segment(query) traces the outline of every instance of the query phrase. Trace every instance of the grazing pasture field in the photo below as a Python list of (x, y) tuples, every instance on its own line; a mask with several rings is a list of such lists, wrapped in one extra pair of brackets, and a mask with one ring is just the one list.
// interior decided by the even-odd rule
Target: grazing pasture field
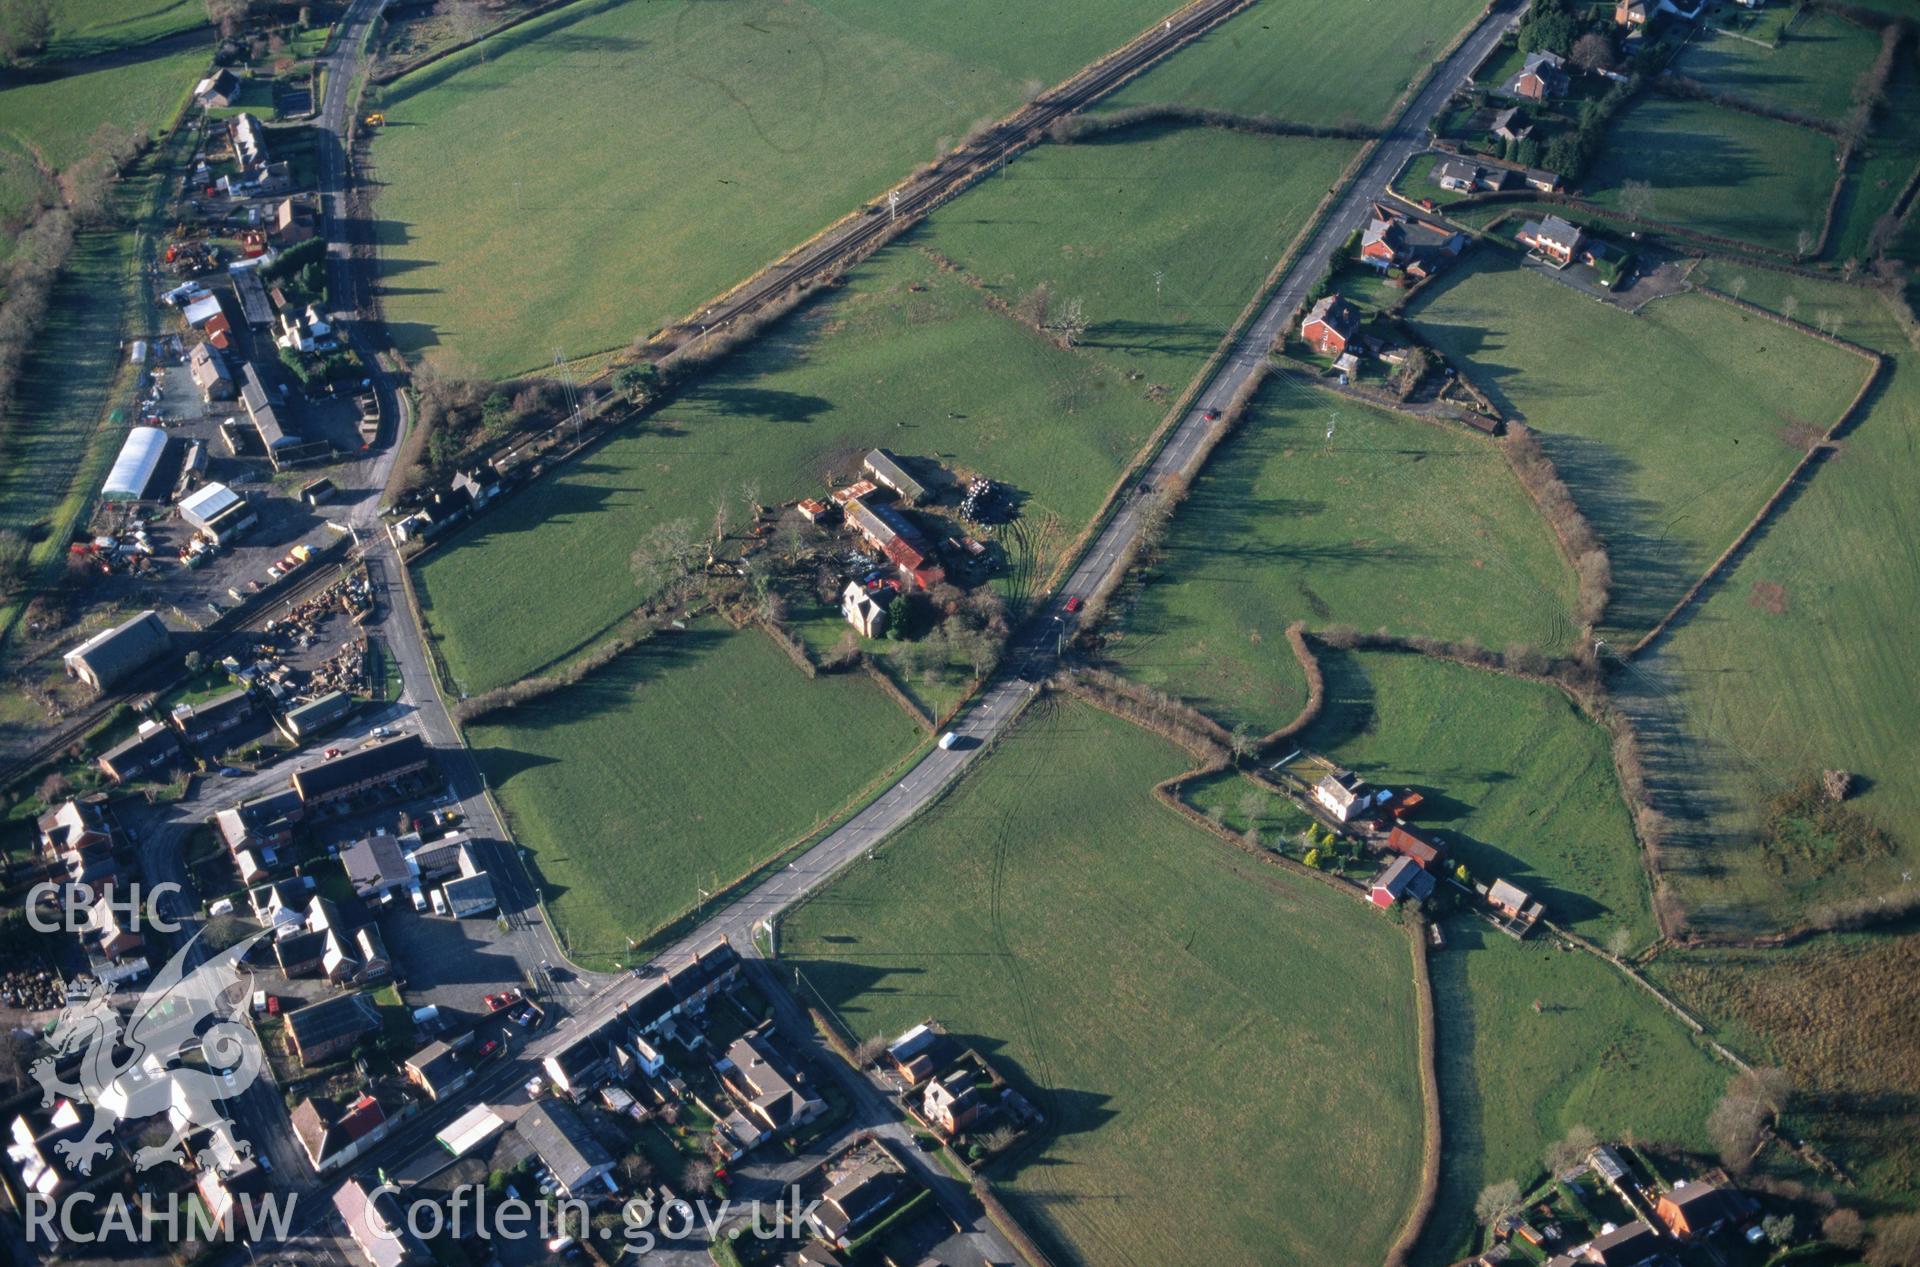
[(384, 94), (389, 123), (375, 148), (383, 183), (378, 209), (388, 326), (409, 356), (445, 345), (483, 373), (503, 374), (625, 343), (685, 314), (933, 158), (977, 121), (1004, 115), (1029, 95), (1122, 44), (1175, 7), (1171, 0), (1115, 0), (1095, 6), (1023, 8), (1015, 18), (990, 0), (906, 7), (885, 0), (752, 1), (720, 5), (584, 2), (510, 31), (396, 82)]
[(1920, 1083), (1920, 1013), (1912, 1007), (1910, 984), (1920, 967), (1920, 935), (1908, 931), (1894, 936), (1856, 935), (1825, 937), (1784, 951), (1681, 949), (1661, 955), (1648, 970), (1661, 984), (1755, 1059), (1778, 1064), (1790, 1073), (1796, 1092), (1788, 1126), (1795, 1136), (1814, 1138), (1873, 1195), (1909, 1204), (1920, 1190), (1920, 1111), (1910, 1091)]
[(1046, 1134), (994, 1188), (1063, 1264), (1307, 1262), (1338, 1244), (1342, 1261), (1379, 1262), (1404, 1217), (1418, 1179), (1422, 1118), (1407, 934), (1351, 897), (1238, 854), (1153, 801), (1151, 786), (1189, 763), (1165, 742), (1082, 705), (1045, 697), (942, 802), (782, 922), (781, 955), (859, 1036), (892, 1035), (930, 1016), (988, 1055), (1047, 1118)]
[[(465, 535), (438, 548), (419, 571), (447, 663), (462, 688), (476, 691), (522, 675), (614, 622), (637, 602), (626, 559), (648, 527), (680, 517), (705, 526), (716, 500), (753, 481), (771, 502), (815, 493), (854, 474), (863, 451), (877, 445), (978, 470), (1018, 491), (1030, 550), (1045, 563), (1078, 532), (1271, 268), (1275, 242), (1291, 236), (1350, 147), (1197, 129), (1092, 147), (1045, 147), (940, 212), (931, 224), (854, 271), (846, 286), (816, 300), (760, 337), (655, 415), (487, 513)], [(1089, 327), (1079, 347), (1063, 348), (1004, 310), (1041, 281), (1053, 284), (1056, 308), (1081, 297)], [(1204, 179), (1221, 195), (1200, 201), (1175, 197), (1185, 177)], [(1094, 238), (1085, 227), (1104, 212), (1120, 227)], [(957, 256), (963, 272), (936, 264), (937, 251)], [(1157, 267), (1169, 274), (1158, 301), (1151, 274)]]
[(22, 82), (0, 89), (0, 133), (53, 170), (61, 169), (88, 153), (91, 137), (103, 122), (129, 129), (156, 131), (170, 122), (209, 63), (211, 35), (207, 46), (148, 57), (35, 82)]
[(63, 60), (94, 55), (151, 41), (209, 25), (206, 7), (198, 0), (56, 0), (52, 6), (53, 28), (45, 57), (49, 60)]
[(626, 938), (642, 938), (699, 904), (701, 888), (716, 894), (809, 833), (914, 747), (922, 732), (861, 674), (806, 679), (763, 634), (704, 623), (684, 632), (667, 631), (575, 686), (468, 727), (469, 742), (520, 843), (528, 847), (557, 932), (575, 960), (603, 969), (626, 955)]
[(1491, 441), (1394, 415), (1276, 374), (1270, 377), (1243, 425), (1216, 450), (1174, 519), (1160, 558), (1149, 572), (1107, 652), (1129, 676), (1179, 695), (1229, 726), (1243, 721), (1263, 733), (1289, 719), (1305, 700), (1305, 682), (1282, 632), (1296, 618), (1319, 630), (1334, 624), (1479, 641), (1496, 648), (1522, 642), (1551, 653), (1564, 651), (1573, 635), (1571, 575), (1550, 534)]
[(1508, 877), (1543, 902), (1548, 918), (1602, 943), (1623, 928), (1636, 949), (1654, 938), (1645, 869), (1618, 786), (1605, 731), (1585, 718), (1560, 690), (1408, 653), (1323, 653), (1328, 698), (1320, 716), (1299, 738), (1300, 746), (1329, 756), (1379, 786), (1417, 788), (1427, 797), (1418, 821), (1453, 843), (1454, 860), (1464, 863), (1477, 880)]
[[(1747, 931), (1799, 923), (1810, 906), (1886, 892), (1920, 861), (1920, 793), (1909, 773), (1920, 766), (1920, 688), (1911, 669), (1912, 613), (1920, 607), (1920, 509), (1912, 495), (1913, 460), (1920, 447), (1920, 377), (1904, 334), (1880, 298), (1866, 290), (1718, 263), (1704, 275), (1722, 288), (1740, 284), (1751, 302), (1835, 318), (1844, 335), (1897, 357), (1867, 410), (1768, 528), (1688, 618), (1615, 681), (1624, 703), (1666, 739), (1649, 753), (1665, 811), (1677, 821), (1665, 862), (1693, 920), (1702, 928)], [(1808, 849), (1762, 831), (1767, 803), (1824, 769), (1845, 769), (1858, 776), (1849, 805), (1883, 830), (1891, 847)]]
[(1618, 207), (1621, 188), (1628, 181), (1645, 182), (1652, 191), (1649, 219), (1789, 252), (1797, 250), (1801, 233), (1817, 236), (1836, 175), (1833, 138), (1814, 130), (1701, 102), (1645, 95), (1614, 120), (1600, 156), (1582, 182), (1586, 195), (1604, 207)]
[(1586, 953), (1564, 951), (1540, 937), (1518, 944), (1475, 917), (1459, 916), (1444, 924), (1448, 949), (1429, 957), (1436, 1012), (1443, 1133), (1440, 1197), (1414, 1259), (1427, 1265), (1454, 1262), (1469, 1248), (1476, 1195), (1488, 1184), (1514, 1178), (1525, 1191), (1546, 1174), (1542, 1154), (1577, 1125), (1600, 1135), (1711, 1151), (1704, 1121), (1734, 1071), (1721, 1063), (1649, 995), (1605, 963)]
[[(1910, 45), (1908, 55), (1897, 58), (1887, 89), (1887, 102), (1875, 116), (1874, 126), (1852, 157), (1838, 205), (1833, 229), (1824, 257), (1831, 262), (1869, 257), (1869, 239), (1876, 221), (1890, 212), (1896, 199), (1920, 163), (1920, 128), (1913, 124), (1920, 116), (1920, 59), (1912, 54)], [(1910, 227), (1920, 222), (1920, 217), (1908, 215), (1903, 223)]]
[(1293, 121), (1326, 125), (1382, 123), (1390, 107), (1412, 81), (1425, 75), (1442, 50), (1481, 16), (1484, 6), (1469, 0), (1374, 0), (1367, 9), (1367, 38), (1356, 38), (1354, 31), (1303, 0), (1262, 0), (1122, 89), (1101, 109), (1146, 104), (1178, 103), (1245, 114), (1268, 114)]
[(1688, 293), (1655, 301), (1633, 316), (1522, 268), (1482, 256), (1480, 261), (1441, 281), (1416, 300), (1409, 315), (1424, 335), (1502, 406), (1542, 433), (1542, 443), (1611, 553), (1614, 595), (1605, 622), (1616, 631), (1639, 632), (1653, 625), (1750, 520), (1811, 442), (1837, 418), (1868, 373), (1860, 357), (1704, 296)]
[(1880, 46), (1880, 34), (1820, 11), (1801, 14), (1790, 26), (1787, 39), (1776, 47), (1766, 48), (1750, 40), (1724, 35), (1704, 35), (1689, 43), (1674, 67), (1679, 73), (1702, 82), (1717, 92), (1727, 92), (1790, 110), (1839, 121), (1852, 109), (1851, 93), (1857, 79), (1874, 61)]

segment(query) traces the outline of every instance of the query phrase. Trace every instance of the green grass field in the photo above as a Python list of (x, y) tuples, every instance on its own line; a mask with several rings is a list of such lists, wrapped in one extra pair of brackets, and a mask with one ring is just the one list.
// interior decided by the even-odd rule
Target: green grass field
[[(1889, 212), (1913, 172), (1920, 167), (1920, 129), (1912, 125), (1920, 115), (1920, 61), (1910, 54), (1897, 59), (1887, 90), (1887, 103), (1876, 115), (1874, 125), (1865, 141), (1855, 149), (1824, 258), (1834, 262), (1867, 257), (1869, 238), (1876, 220)], [(1910, 225), (1920, 222), (1910, 214), (1904, 222)]]
[(1706, 84), (1709, 88), (1804, 113), (1840, 121), (1851, 109), (1851, 91), (1857, 78), (1873, 63), (1880, 45), (1879, 34), (1825, 13), (1805, 13), (1791, 24), (1786, 40), (1776, 48), (1765, 48), (1751, 41), (1724, 35), (1705, 35), (1689, 43), (1674, 65), (1677, 72)]
[(1600, 942), (1624, 927), (1637, 948), (1653, 938), (1645, 873), (1612, 766), (1606, 734), (1556, 689), (1409, 654), (1329, 652), (1322, 659), (1329, 695), (1321, 716), (1299, 739), (1302, 747), (1325, 754), (1379, 786), (1418, 788), (1428, 799), (1420, 820), (1455, 842), (1455, 855), (1481, 881), (1504, 875), (1542, 900), (1551, 919)]
[(1570, 575), (1546, 526), (1490, 441), (1379, 411), (1278, 375), (1270, 378), (1245, 425), (1218, 448), (1176, 516), (1160, 561), (1152, 568), (1109, 653), (1129, 676), (1174, 692), (1229, 726), (1244, 721), (1261, 733), (1282, 724), (1305, 702), (1305, 682), (1282, 632), (1296, 618), (1316, 629), (1338, 624), (1452, 638), (1475, 638), (1495, 648), (1522, 642), (1550, 652), (1563, 651), (1572, 637)]
[[(1667, 808), (1682, 826), (1669, 858), (1680, 894), (1700, 926), (1740, 929), (1797, 923), (1809, 904), (1883, 891), (1920, 861), (1920, 835), (1911, 830), (1920, 802), (1910, 771), (1920, 765), (1920, 691), (1910, 667), (1911, 614), (1920, 603), (1920, 514), (1911, 495), (1910, 469), (1920, 446), (1920, 374), (1911, 363), (1913, 350), (1887, 308), (1871, 292), (1725, 264), (1704, 274), (1721, 287), (1741, 283), (1748, 300), (1775, 308), (1794, 307), (1805, 319), (1831, 313), (1846, 336), (1901, 358), (1833, 459), (1826, 462), (1691, 617), (1616, 684), (1636, 710), (1653, 718), (1655, 733), (1670, 735), (1654, 768), (1669, 787)], [(1756, 835), (1761, 807), (1791, 785), (1826, 768), (1844, 768), (1861, 776), (1852, 804), (1893, 835), (1896, 850), (1846, 860), (1798, 856), (1766, 848)]]
[(699, 889), (717, 892), (769, 860), (835, 812), (915, 745), (921, 734), (903, 712), (860, 674), (806, 680), (764, 635), (702, 624), (682, 633), (667, 632), (576, 686), (469, 727), (469, 743), (542, 884), (556, 929), (575, 960), (601, 968), (626, 954), (626, 937), (643, 938), (700, 903)]
[(1623, 632), (1649, 628), (1737, 535), (1798, 459), (1807, 443), (1835, 421), (1866, 375), (1860, 358), (1698, 294), (1659, 299), (1632, 316), (1524, 269), (1483, 260), (1443, 280), (1416, 301), (1411, 315), (1425, 336), (1499, 403), (1542, 433), (1543, 443), (1611, 553), (1614, 586), (1606, 624)]
[(488, 374), (521, 370), (626, 342), (682, 315), (893, 184), (982, 119), (993, 118), (1127, 40), (1174, 7), (1169, 0), (1118, 0), (1092, 8), (1024, 11), (1012, 22), (987, 0), (908, 9), (881, 0), (674, 6), (592, 0), (535, 21), (394, 84), (384, 95), (389, 125), (375, 149), (384, 184), (378, 206), (388, 326), (409, 355), (445, 345)]
[[(819, 493), (830, 473), (844, 483), (874, 444), (979, 470), (1018, 490), (1032, 550), (1051, 558), (1077, 533), (1271, 268), (1276, 243), (1296, 230), (1350, 146), (1192, 130), (1093, 147), (1045, 147), (942, 211), (930, 225), (856, 270), (847, 285), (778, 325), (651, 419), (498, 507), (418, 569), (446, 661), (462, 687), (476, 691), (519, 676), (598, 632), (637, 603), (626, 559), (649, 526), (682, 516), (704, 526), (716, 500), (755, 480), (768, 500)], [(1083, 346), (1067, 351), (990, 305), (1044, 280), (1054, 283), (1057, 303), (1083, 297), (1089, 326)], [(1183, 173), (1196, 173), (1223, 194), (1191, 204), (1169, 195)], [(935, 265), (922, 242), (951, 252), (979, 281)], [(1104, 212), (1124, 227), (1097, 236), (1085, 228)], [(1169, 273), (1157, 300), (1151, 272)]]
[(1414, 1257), (1417, 1263), (1454, 1262), (1469, 1246), (1475, 1198), (1485, 1185), (1512, 1178), (1525, 1190), (1544, 1174), (1543, 1153), (1574, 1126), (1586, 1126), (1604, 1139), (1626, 1138), (1710, 1150), (1703, 1123), (1734, 1070), (1721, 1064), (1652, 998), (1596, 957), (1559, 949), (1538, 938), (1518, 944), (1474, 917), (1456, 917), (1445, 924), (1448, 948), (1430, 957), (1436, 1012), (1443, 1129), (1441, 1196)]
[(1422, 1125), (1407, 935), (1351, 897), (1264, 865), (1215, 841), (1151, 799), (1150, 786), (1190, 763), (1164, 742), (1081, 705), (1046, 699), (939, 805), (782, 922), (781, 955), (858, 1035), (894, 1034), (932, 1015), (992, 1059), (1048, 1118), (1047, 1135), (994, 1188), (1062, 1264), (1309, 1262), (1337, 1247), (1341, 1261), (1379, 1261), (1405, 1215), (1419, 1170)]
[(1581, 182), (1585, 194), (1603, 206), (1617, 207), (1621, 186), (1628, 181), (1645, 182), (1653, 190), (1649, 219), (1785, 251), (1797, 251), (1801, 233), (1817, 236), (1836, 175), (1833, 140), (1821, 132), (1700, 102), (1644, 95), (1613, 122), (1604, 150)]
[(1367, 12), (1368, 37), (1356, 38), (1353, 30), (1305, 0), (1263, 0), (1122, 89), (1109, 103), (1112, 107), (1173, 102), (1246, 114), (1269, 114), (1293, 121), (1323, 124), (1383, 122), (1391, 105), (1461, 32), (1480, 17), (1484, 5), (1465, 0), (1374, 0)]
[(54, 24), (45, 59), (55, 61), (96, 55), (144, 43), (209, 25), (205, 6), (197, 0), (57, 0), (52, 7)]
[(0, 133), (33, 155), (45, 166), (58, 171), (86, 154), (93, 134), (103, 122), (156, 132), (169, 123), (209, 64), (210, 38), (208, 47), (190, 49), (37, 82), (18, 83), (0, 90)]

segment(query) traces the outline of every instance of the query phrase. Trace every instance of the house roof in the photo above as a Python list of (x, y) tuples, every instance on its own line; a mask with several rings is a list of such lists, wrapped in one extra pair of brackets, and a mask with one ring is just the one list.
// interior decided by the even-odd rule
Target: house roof
[(321, 1000), (286, 1014), (287, 1029), (298, 1045), (304, 1047), (369, 1032), (380, 1025), (380, 1015), (370, 996), (361, 991)]
[(102, 764), (119, 770), (135, 764), (148, 765), (161, 758), (180, 754), (182, 750), (178, 736), (170, 729), (156, 722), (149, 721), (143, 723), (133, 736), (101, 754), (99, 759)]
[(785, 1061), (762, 1032), (746, 1034), (728, 1047), (725, 1059), (735, 1070), (739, 1080), (752, 1092), (752, 1103), (766, 1121), (777, 1128), (803, 1115), (809, 1106), (817, 1102), (784, 1067)]
[(1636, 1220), (1593, 1239), (1589, 1246), (1589, 1256), (1604, 1267), (1636, 1267), (1659, 1252), (1661, 1244), (1660, 1236), (1643, 1220)]
[(1514, 909), (1520, 909), (1528, 903), (1530, 898), (1526, 892), (1504, 879), (1496, 879), (1489, 888), (1488, 897), (1495, 904)]
[(1445, 850), (1444, 844), (1428, 840), (1417, 832), (1402, 825), (1396, 825), (1390, 833), (1386, 842), (1388, 849), (1413, 859), (1423, 866), (1438, 860)]
[(146, 610), (120, 625), (96, 634), (65, 655), (64, 660), (70, 665), (83, 663), (96, 679), (109, 685), (146, 664), (164, 652), (170, 644), (171, 636), (155, 611)]
[(466, 1068), (456, 1053), (446, 1043), (436, 1040), (415, 1053), (406, 1060), (407, 1067), (428, 1089), (443, 1088), (464, 1074)]
[(1373, 882), (1372, 889), (1385, 891), (1396, 901), (1405, 898), (1420, 900), (1431, 894), (1435, 886), (1434, 877), (1420, 867), (1411, 856), (1398, 856)]
[(342, 850), (340, 859), (349, 881), (358, 893), (404, 885), (413, 876), (396, 838), (389, 835), (377, 835), (355, 841)]
[(925, 493), (925, 487), (903, 467), (897, 458), (886, 449), (876, 448), (866, 454), (863, 465), (868, 470), (872, 472), (878, 482), (892, 489), (909, 501), (919, 500)]
[(516, 1129), (549, 1169), (559, 1186), (570, 1193), (597, 1172), (603, 1172), (612, 1165), (612, 1158), (570, 1109), (557, 1103), (542, 1101), (530, 1105), (516, 1122)]
[(327, 945), (327, 933), (323, 931), (309, 931), (276, 940), (274, 947), (275, 956), (284, 971), (323, 959)]
[(405, 1232), (405, 1220), (391, 1191), (380, 1191), (379, 1196), (371, 1196), (358, 1180), (350, 1180), (333, 1194), (333, 1204), (345, 1223), (353, 1240), (375, 1267), (399, 1267), (407, 1259), (409, 1242)]
[(446, 901), (457, 911), (463, 907), (478, 911), (495, 904), (497, 900), (489, 875), (483, 871), (475, 874), (447, 880), (442, 887)]
[(321, 1166), (355, 1142), (376, 1130), (387, 1120), (384, 1107), (371, 1095), (364, 1095), (350, 1108), (343, 1109), (338, 1102), (326, 1097), (313, 1097), (302, 1101), (290, 1114), (294, 1131), (316, 1166)]
[(408, 733), (344, 754), (340, 757), (298, 770), (292, 776), (293, 785), (305, 801), (384, 776), (397, 777), (424, 766), (428, 759), (427, 749), (418, 734)]
[(1321, 298), (1309, 311), (1305, 323), (1322, 322), (1344, 335), (1350, 335), (1358, 326), (1358, 312), (1338, 294), (1329, 294)]
[(904, 1178), (898, 1168), (873, 1159), (854, 1169), (826, 1192), (821, 1209), (815, 1210), (815, 1217), (835, 1238), (842, 1235), (870, 1217), (896, 1195)]

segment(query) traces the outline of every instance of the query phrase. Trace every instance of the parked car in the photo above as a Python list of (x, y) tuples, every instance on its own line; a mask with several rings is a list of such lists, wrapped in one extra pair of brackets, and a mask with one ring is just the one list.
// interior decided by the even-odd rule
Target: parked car
[(1075, 595), (1068, 598), (1065, 604), (1065, 611), (1071, 614), (1080, 612), (1084, 606), (1084, 599), (1080, 596)]
[(503, 992), (484, 995), (484, 1001), (489, 1012), (496, 1012), (512, 1006), (522, 1001), (523, 996), (518, 989)]

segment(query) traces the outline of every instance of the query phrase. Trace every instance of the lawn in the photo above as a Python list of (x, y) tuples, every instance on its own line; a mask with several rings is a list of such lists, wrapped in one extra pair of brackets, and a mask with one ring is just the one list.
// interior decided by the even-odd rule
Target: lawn
[(1372, 0), (1367, 11), (1365, 37), (1305, 0), (1265, 0), (1219, 26), (1188, 49), (1129, 84), (1108, 103), (1113, 107), (1172, 102), (1245, 114), (1268, 114), (1294, 121), (1320, 124), (1383, 123), (1390, 107), (1414, 80), (1424, 77), (1441, 51), (1481, 16), (1484, 6), (1474, 0)]
[(1474, 917), (1455, 917), (1444, 926), (1449, 948), (1430, 958), (1436, 1012), (1443, 1135), (1440, 1197), (1414, 1261), (1435, 1264), (1455, 1261), (1469, 1247), (1475, 1198), (1485, 1185), (1514, 1178), (1524, 1191), (1545, 1175), (1542, 1154), (1574, 1126), (1586, 1126), (1604, 1139), (1630, 1139), (1710, 1151), (1704, 1120), (1734, 1071), (1720, 1063), (1646, 993), (1596, 957), (1562, 950), (1540, 938), (1518, 944)]
[(807, 680), (763, 634), (703, 624), (684, 632), (668, 631), (575, 686), (468, 727), (469, 743), (541, 885), (557, 932), (574, 960), (604, 969), (626, 954), (626, 938), (643, 939), (701, 902), (700, 889), (717, 894), (813, 830), (913, 748), (922, 734), (903, 712), (860, 674)]
[[(653, 417), (490, 512), (454, 546), (435, 551), (419, 572), (446, 660), (462, 687), (473, 691), (515, 678), (600, 631), (639, 601), (626, 568), (629, 554), (648, 527), (677, 517), (708, 523), (715, 498), (755, 481), (769, 501), (814, 494), (855, 472), (861, 452), (877, 444), (979, 470), (1011, 486), (1022, 500), (1027, 546), (1041, 560), (1054, 558), (1084, 524), (1270, 270), (1278, 244), (1293, 234), (1351, 146), (1193, 129), (1105, 145), (1043, 148), (940, 212), (931, 224), (854, 271), (847, 285), (781, 323)], [(1080, 347), (1065, 350), (995, 307), (1042, 280), (1053, 284), (1058, 305), (1082, 298), (1089, 327)], [(1186, 172), (1210, 182), (1223, 196), (1197, 202), (1174, 197)], [(1089, 222), (1118, 226), (1093, 236)], [(1156, 298), (1153, 271), (1167, 273)], [(496, 620), (503, 610), (528, 619)]]
[[(1698, 926), (1742, 930), (1798, 923), (1809, 905), (1884, 891), (1920, 862), (1920, 839), (1910, 826), (1920, 814), (1920, 795), (1910, 773), (1920, 766), (1920, 692), (1911, 668), (1912, 614), (1920, 604), (1920, 513), (1912, 495), (1912, 457), (1920, 445), (1920, 371), (1890, 311), (1869, 291), (1725, 265), (1706, 274), (1720, 286), (1741, 284), (1750, 301), (1832, 316), (1847, 336), (1902, 357), (1841, 445), (1698, 609), (1618, 684), (1631, 705), (1669, 738), (1654, 772), (1666, 783), (1668, 808), (1684, 826), (1670, 852), (1676, 883)], [(1788, 787), (1832, 767), (1859, 775), (1851, 805), (1892, 835), (1893, 850), (1813, 857), (1771, 846), (1759, 833), (1761, 809)]]
[(143, 128), (156, 133), (170, 123), (209, 64), (211, 37), (207, 45), (37, 82), (22, 82), (0, 89), (0, 134), (34, 154), (44, 166), (59, 170), (89, 152), (90, 139), (102, 123), (110, 122), (128, 129)]
[(1866, 366), (1858, 357), (1703, 296), (1689, 293), (1655, 301), (1632, 316), (1519, 267), (1491, 262), (1483, 261), (1441, 281), (1416, 301), (1412, 315), (1423, 334), (1512, 415), (1541, 432), (1544, 445), (1611, 553), (1614, 586), (1606, 624), (1620, 632), (1650, 628), (1739, 533), (1816, 436), (1835, 421), (1864, 378)]
[(1791, 110), (1839, 121), (1850, 112), (1853, 83), (1875, 61), (1880, 45), (1880, 34), (1823, 12), (1804, 13), (1790, 25), (1784, 43), (1770, 49), (1743, 38), (1709, 34), (1690, 42), (1675, 64), (1676, 71), (1721, 91)]
[(1920, 1084), (1920, 1013), (1912, 1007), (1909, 984), (1920, 967), (1920, 936), (1908, 931), (1902, 935), (1825, 937), (1788, 950), (1681, 950), (1662, 955), (1650, 969), (1657, 979), (1753, 1058), (1779, 1064), (1791, 1074), (1798, 1095), (1787, 1126), (1794, 1135), (1808, 1135), (1854, 1175), (1868, 1193), (1910, 1205), (1920, 1190), (1920, 1112), (1911, 1091)]
[(1645, 95), (1615, 120), (1602, 153), (1581, 182), (1586, 195), (1605, 207), (1617, 207), (1622, 185), (1633, 180), (1651, 186), (1650, 220), (1790, 252), (1798, 250), (1802, 233), (1817, 237), (1835, 178), (1833, 139), (1818, 131), (1701, 102)]
[(1404, 932), (1351, 897), (1256, 862), (1193, 828), (1151, 798), (1151, 785), (1190, 764), (1183, 752), (1086, 706), (1045, 699), (944, 801), (782, 922), (781, 954), (858, 1035), (891, 1035), (931, 1016), (987, 1054), (1047, 1117), (1047, 1133), (994, 1188), (1062, 1264), (1276, 1262), (1379, 1261), (1404, 1217), (1418, 1176), (1422, 1127), (1408, 946)]
[(378, 208), (388, 325), (410, 356), (445, 345), (487, 374), (508, 373), (618, 345), (683, 315), (907, 175), (979, 121), (1006, 114), (1035, 92), (1127, 41), (1176, 6), (1169, 0), (1115, 0), (1097, 7), (1023, 9), (1014, 21), (992, 0), (966, 0), (931, 8), (871, 0), (795, 4), (766, 0), (729, 5), (663, 5), (586, 0), (400, 80), (384, 94), (388, 121), (375, 153), (384, 181)]
[(1243, 721), (1262, 733), (1289, 719), (1305, 701), (1305, 682), (1282, 632), (1295, 619), (1319, 630), (1334, 624), (1479, 641), (1498, 648), (1521, 642), (1549, 652), (1565, 651), (1575, 634), (1570, 619), (1572, 579), (1551, 535), (1493, 444), (1483, 438), (1380, 411), (1277, 374), (1269, 379), (1247, 422), (1218, 448), (1176, 516), (1160, 561), (1150, 571), (1109, 652), (1129, 676), (1178, 694), (1229, 726)]
[(1419, 820), (1453, 843), (1455, 856), (1480, 880), (1509, 877), (1543, 902), (1549, 918), (1603, 944), (1624, 927), (1636, 948), (1653, 939), (1645, 873), (1611, 762), (1607, 736), (1556, 689), (1414, 655), (1328, 652), (1321, 658), (1329, 695), (1320, 718), (1299, 738), (1302, 747), (1320, 752), (1379, 786), (1417, 788), (1427, 797)]

